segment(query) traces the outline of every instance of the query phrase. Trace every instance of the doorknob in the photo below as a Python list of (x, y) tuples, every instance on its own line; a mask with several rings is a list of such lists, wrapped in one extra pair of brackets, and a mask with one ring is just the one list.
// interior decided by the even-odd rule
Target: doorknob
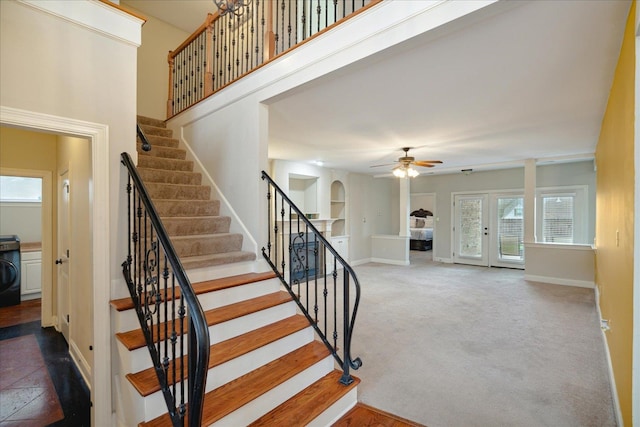
[(62, 264), (63, 262), (63, 260), (62, 259), (59, 259), (55, 260), (55, 262), (56, 266), (58, 264)]

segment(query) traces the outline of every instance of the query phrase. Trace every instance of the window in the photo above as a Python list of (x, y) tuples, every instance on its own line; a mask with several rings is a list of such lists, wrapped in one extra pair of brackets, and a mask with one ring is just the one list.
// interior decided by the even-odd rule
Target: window
[(570, 187), (562, 187), (539, 189), (536, 204), (536, 229), (537, 241), (543, 243), (574, 244), (588, 244), (588, 198), (586, 186), (572, 186)]
[(42, 203), (42, 178), (36, 178), (13, 176), (0, 176), (0, 202), (17, 202)]
[(574, 243), (574, 195), (557, 195), (555, 196), (546, 196), (542, 197), (543, 208), (542, 225), (542, 241), (546, 243), (548, 242), (555, 243)]

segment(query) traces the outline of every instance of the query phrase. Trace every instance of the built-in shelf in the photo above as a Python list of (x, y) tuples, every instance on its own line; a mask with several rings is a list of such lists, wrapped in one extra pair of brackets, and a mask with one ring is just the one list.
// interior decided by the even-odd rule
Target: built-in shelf
[(346, 231), (346, 204), (345, 189), (343, 183), (338, 180), (334, 180), (331, 186), (331, 216), (334, 220), (332, 227), (332, 236), (343, 236)]

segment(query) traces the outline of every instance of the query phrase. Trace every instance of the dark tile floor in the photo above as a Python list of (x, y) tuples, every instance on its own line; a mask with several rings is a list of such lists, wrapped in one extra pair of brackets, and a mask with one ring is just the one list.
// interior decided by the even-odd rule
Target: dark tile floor
[[(65, 427), (90, 426), (90, 392), (69, 354), (68, 346), (62, 335), (53, 328), (41, 328), (39, 320), (0, 327), (0, 427), (31, 426), (35, 427), (46, 426)], [(0, 318), (8, 313), (8, 308), (0, 308)], [(16, 310), (18, 305), (11, 309)]]

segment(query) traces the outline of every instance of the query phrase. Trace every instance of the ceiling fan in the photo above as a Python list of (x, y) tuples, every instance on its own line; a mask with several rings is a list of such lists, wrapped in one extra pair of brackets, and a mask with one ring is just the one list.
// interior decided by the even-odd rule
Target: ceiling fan
[(393, 169), (393, 174), (398, 177), (414, 177), (419, 175), (419, 172), (412, 167), (412, 165), (423, 167), (433, 167), (437, 164), (442, 164), (442, 161), (438, 160), (416, 160), (414, 156), (409, 156), (408, 152), (413, 147), (403, 147), (404, 155), (401, 157), (394, 163), (370, 166), (373, 167), (378, 167), (396, 165)]

